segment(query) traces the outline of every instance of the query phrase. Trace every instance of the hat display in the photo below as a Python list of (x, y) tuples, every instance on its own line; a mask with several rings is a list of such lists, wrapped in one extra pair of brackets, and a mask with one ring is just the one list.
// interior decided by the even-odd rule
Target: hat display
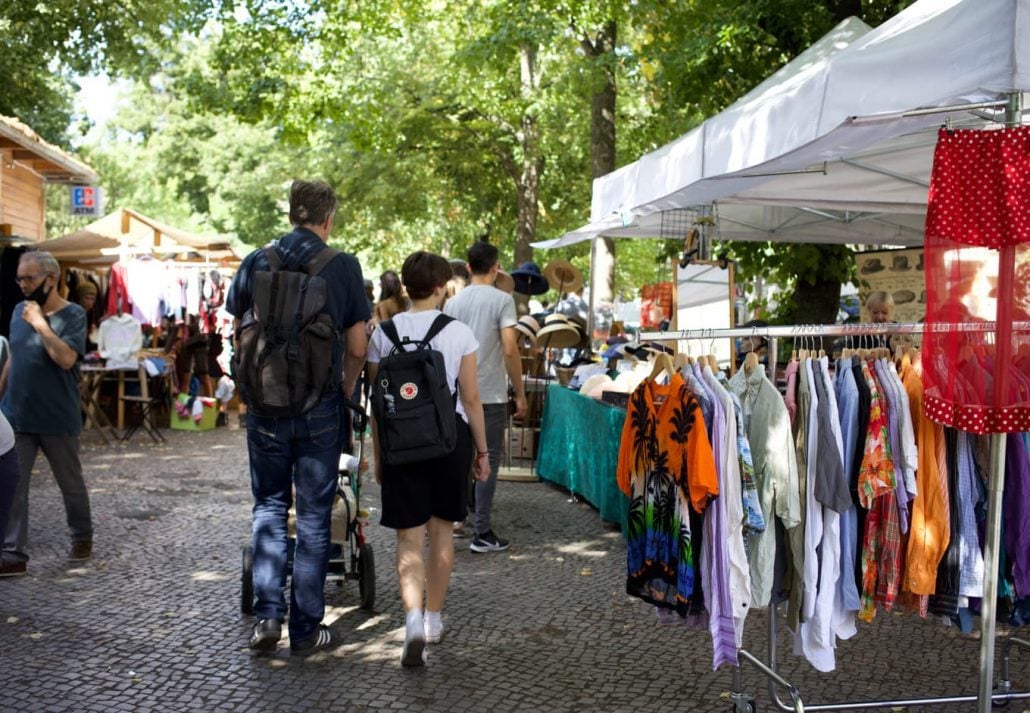
[(561, 292), (576, 292), (584, 285), (582, 272), (570, 262), (563, 260), (553, 260), (545, 266), (543, 273), (550, 287)]
[(498, 270), (494, 285), (497, 288), (508, 294), (512, 294), (515, 287), (515, 282), (511, 275), (502, 270)]
[(879, 272), (886, 269), (879, 258), (871, 258), (861, 267), (860, 272), (862, 274), (871, 274)]
[(523, 263), (515, 270), (510, 273), (514, 281), (514, 288), (517, 293), (528, 295), (540, 295), (546, 293), (549, 288), (548, 284), (538, 265), (535, 262), (529, 261)]
[(896, 305), (905, 304), (915, 301), (916, 297), (915, 293), (911, 290), (904, 289), (893, 292), (892, 296)]
[(580, 395), (589, 396), (591, 392), (597, 389), (598, 393), (607, 385), (612, 384), (612, 380), (606, 373), (591, 375), (582, 385), (579, 390)]
[(568, 318), (560, 314), (552, 314), (547, 317), (543, 326), (536, 335), (539, 345), (546, 348), (568, 348), (577, 346), (582, 338), (582, 333)]
[(906, 271), (910, 270), (909, 260), (907, 256), (903, 255), (895, 255), (892, 260), (892, 264), (889, 269), (892, 271)]
[(520, 317), (515, 326), (516, 330), (529, 339), (535, 347), (537, 343), (537, 334), (540, 329), (540, 325), (536, 319), (528, 315)]

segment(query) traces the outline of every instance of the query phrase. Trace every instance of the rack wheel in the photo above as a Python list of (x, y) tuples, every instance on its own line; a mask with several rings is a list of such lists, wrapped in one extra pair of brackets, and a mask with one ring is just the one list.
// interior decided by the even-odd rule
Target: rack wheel
[(251, 545), (243, 546), (242, 555), (241, 580), (241, 612), (245, 615), (252, 615), (254, 611), (253, 563), (253, 548)]
[(358, 579), (361, 608), (368, 610), (374, 609), (376, 584), (375, 573), (375, 563), (374, 552), (371, 545), (367, 543), (360, 548), (357, 565)]
[(748, 702), (741, 705), (739, 704), (733, 704), (731, 709), (731, 713), (756, 713), (756, 708), (752, 702)]

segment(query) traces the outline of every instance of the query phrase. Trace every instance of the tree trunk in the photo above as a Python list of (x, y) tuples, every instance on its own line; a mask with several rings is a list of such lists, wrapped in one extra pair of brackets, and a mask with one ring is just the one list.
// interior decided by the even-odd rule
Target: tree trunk
[[(615, 21), (608, 21), (592, 41), (584, 37), (582, 44), (594, 61), (598, 79), (591, 103), (591, 162), (592, 178), (597, 178), (613, 171), (616, 167), (616, 108), (615, 47), (617, 27)], [(611, 302), (614, 294), (615, 242), (610, 238), (602, 238), (592, 247), (595, 252), (590, 279), (590, 301), (592, 307), (604, 302)]]
[[(814, 284), (799, 279), (795, 287), (794, 300), (795, 307), (793, 324), (835, 324), (840, 305), (841, 284), (836, 281), (821, 280)], [(829, 352), (832, 338), (826, 338), (822, 347)]]
[[(536, 57), (536, 47), (525, 43), (520, 50), (521, 95), (528, 106), (521, 120), (520, 145), (521, 163), (519, 167), (520, 175), (516, 178), (517, 208), (516, 241), (514, 254), (516, 266), (532, 259), (533, 250), (530, 244), (535, 240), (539, 203), (539, 186), (543, 163), (539, 153), (539, 131), (536, 118), (528, 107), (538, 88), (538, 78), (535, 71)], [(516, 305), (520, 315), (528, 312), (528, 298), (516, 293)]]

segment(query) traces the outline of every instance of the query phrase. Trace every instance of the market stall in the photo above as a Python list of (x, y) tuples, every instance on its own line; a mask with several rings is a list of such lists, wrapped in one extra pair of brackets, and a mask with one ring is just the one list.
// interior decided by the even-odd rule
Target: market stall
[[(904, 246), (923, 244), (927, 196), (939, 128), (996, 130), (1004, 124), (1026, 124), (1019, 95), (1030, 88), (1030, 4), (1025, 0), (921, 0), (877, 29), (820, 52), (774, 77), (738, 102), (678, 140), (609, 175), (595, 180), (590, 224), (538, 247), (554, 247), (599, 237), (683, 237), (662, 232), (669, 213), (708, 205), (720, 239), (850, 243)], [(997, 585), (997, 531), (1000, 527), (1005, 439), (994, 437), (985, 559), (986, 580), (977, 702), (981, 711), (990, 710), (993, 684), (995, 614), (992, 601)], [(901, 701), (848, 702), (805, 707), (811, 711), (953, 702), (932, 698)], [(783, 684), (776, 671), (749, 654), (743, 657)], [(1012, 252), (998, 262), (998, 273), (1011, 275)], [(738, 710), (749, 710), (749, 703), (738, 700)], [(1011, 322), (999, 316), (999, 330)]]

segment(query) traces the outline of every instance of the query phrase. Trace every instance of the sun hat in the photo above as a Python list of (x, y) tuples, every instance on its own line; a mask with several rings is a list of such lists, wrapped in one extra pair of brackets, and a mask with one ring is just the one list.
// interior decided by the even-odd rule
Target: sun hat
[(531, 260), (523, 263), (515, 270), (510, 273), (514, 281), (516, 292), (527, 295), (540, 295), (546, 293), (549, 288), (548, 283), (537, 264)]
[(533, 316), (525, 315), (519, 318), (515, 326), (516, 330), (529, 339), (535, 347), (537, 343), (537, 334), (540, 329), (539, 323)]
[(598, 394), (605, 385), (609, 385), (612, 383), (612, 379), (606, 374), (595, 374), (586, 379), (586, 380), (579, 389), (579, 393), (582, 395), (587, 396), (596, 388), (600, 387)]
[(511, 275), (502, 270), (498, 270), (494, 285), (497, 288), (508, 294), (512, 294), (515, 287), (515, 282)]
[(578, 346), (582, 338), (582, 333), (566, 316), (556, 313), (548, 316), (545, 320), (544, 326), (537, 333), (537, 341), (543, 348), (566, 348)]
[(563, 260), (553, 260), (545, 266), (543, 273), (550, 287), (561, 292), (575, 292), (583, 287), (583, 276), (581, 271), (570, 262)]

